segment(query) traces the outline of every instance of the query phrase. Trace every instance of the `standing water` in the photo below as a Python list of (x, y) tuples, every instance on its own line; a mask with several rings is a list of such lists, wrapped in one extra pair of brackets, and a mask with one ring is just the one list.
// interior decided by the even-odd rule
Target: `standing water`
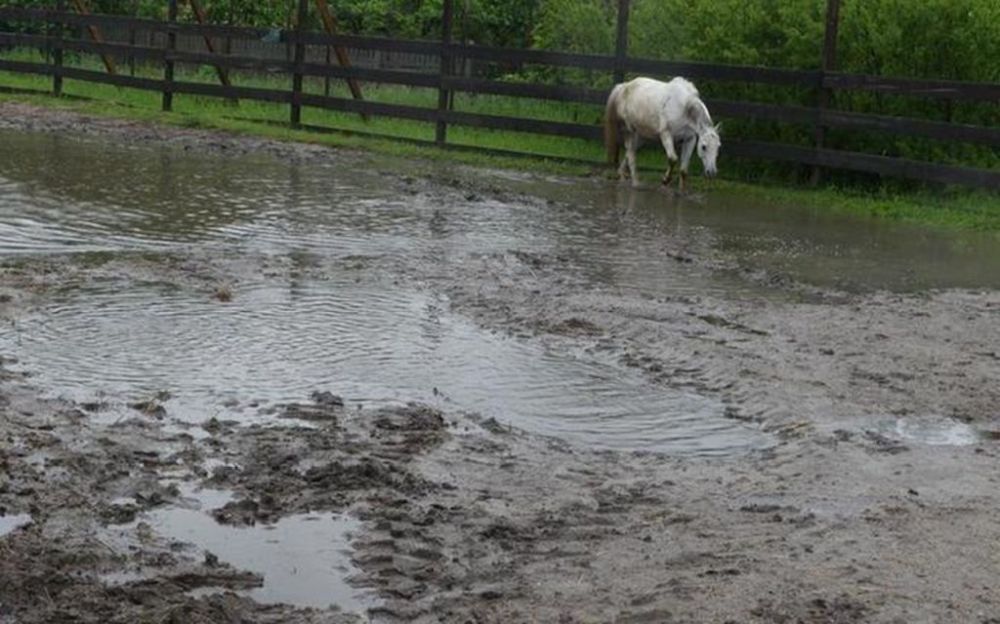
[[(512, 251), (570, 256), (573, 270), (599, 286), (653, 294), (729, 293), (750, 287), (693, 265), (665, 263), (662, 251), (664, 233), (787, 270), (818, 281), (853, 280), (879, 287), (908, 287), (916, 276), (955, 281), (954, 268), (981, 266), (987, 245), (921, 232), (919, 237), (865, 221), (836, 221), (793, 207), (750, 205), (736, 198), (714, 197), (710, 206), (680, 202), (652, 192), (636, 193), (605, 183), (498, 179), (498, 184), (566, 201), (558, 207), (535, 201), (465, 198), (459, 193), (401, 192), (385, 178), (399, 175), (399, 163), (304, 164), (249, 157), (207, 157), (169, 148), (141, 148), (44, 135), (3, 132), (0, 156), (0, 245), (6, 265), (50, 259), (81, 267), (108, 266), (101, 278), (47, 296), (43, 305), (0, 334), (0, 353), (14, 356), (41, 386), (60, 396), (111, 405), (102, 418), (121, 418), (129, 412), (124, 405), (168, 390), (167, 411), (174, 418), (195, 424), (216, 416), (246, 421), (269, 418), (257, 406), (302, 399), (315, 389), (329, 389), (358, 404), (418, 400), (481, 413), (526, 429), (594, 447), (716, 455), (756, 448), (767, 441), (756, 429), (723, 417), (724, 407), (717, 399), (688, 390), (658, 386), (597, 349), (579, 349), (495, 334), (450, 310), (447, 297), (427, 283), (476, 255)], [(231, 272), (238, 286), (232, 301), (223, 303), (205, 295), (205, 259)], [(915, 264), (929, 248), (935, 251), (926, 267)], [(120, 263), (133, 265), (124, 278)]]

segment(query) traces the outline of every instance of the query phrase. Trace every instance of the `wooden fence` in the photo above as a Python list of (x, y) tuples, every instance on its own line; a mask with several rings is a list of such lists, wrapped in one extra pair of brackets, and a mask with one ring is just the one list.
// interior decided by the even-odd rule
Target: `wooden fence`
[[(300, 125), (302, 106), (414, 120), (436, 124), (436, 143), (447, 147), (447, 126), (457, 125), (535, 133), (600, 141), (599, 126), (458, 111), (449, 106), (451, 92), (466, 92), (602, 105), (608, 92), (584, 87), (499, 81), (455, 71), (458, 61), (528, 64), (611, 72), (619, 82), (626, 74), (681, 75), (697, 79), (804, 87), (819, 93), (815, 106), (794, 106), (742, 101), (709, 100), (708, 104), (716, 118), (731, 117), (808, 125), (814, 129), (814, 145), (806, 146), (727, 138), (725, 154), (839, 169), (1000, 190), (1000, 171), (824, 148), (825, 129), (834, 128), (885, 132), (900, 135), (1000, 146), (1000, 128), (840, 111), (829, 107), (830, 93), (842, 89), (989, 103), (1000, 108), (1000, 84), (882, 77), (834, 72), (838, 0), (830, 0), (822, 69), (811, 71), (631, 58), (627, 53), (629, 0), (619, 0), (618, 42), (614, 56), (471, 45), (451, 42), (452, 0), (445, 0), (441, 41), (415, 41), (307, 31), (308, 0), (298, 0), (298, 28), (282, 31), (177, 21), (177, 0), (170, 0), (169, 20), (161, 21), (111, 15), (84, 14), (52, 9), (0, 7), (0, 22), (27, 21), (43, 25), (45, 34), (0, 32), (0, 46), (38, 47), (50, 52), (47, 63), (0, 59), (0, 70), (52, 76), (54, 93), (61, 93), (63, 78), (162, 92), (163, 110), (170, 110), (174, 93), (289, 104), (291, 124)], [(434, 88), (440, 93), (437, 109), (303, 92), (302, 79), (308, 76)], [(214, 66), (222, 78), (227, 70), (249, 70), (285, 73), (293, 77), (291, 90), (267, 89), (180, 81), (174, 79), (174, 63)], [(432, 56), (440, 60), (434, 73), (377, 67), (332, 65), (306, 53), (312, 46), (380, 52), (384, 54)], [(163, 64), (163, 77), (159, 79), (64, 66), (62, 53), (67, 50)], [(247, 43), (235, 55), (178, 48), (178, 37), (224, 38)], [(98, 36), (68, 38), (68, 29), (129, 29), (151, 34), (139, 43), (109, 42)], [(273, 42), (291, 51), (291, 55), (252, 55), (250, 42)]]
[[(440, 59), (435, 55), (406, 53), (389, 53), (374, 49), (351, 48), (348, 52), (352, 65), (365, 68), (392, 69), (430, 73), (438, 71)], [(289, 45), (248, 38), (212, 37), (213, 47), (222, 53), (231, 56), (290, 61), (294, 58), (294, 48)], [(101, 28), (102, 39), (108, 43), (120, 43), (152, 48), (166, 48), (166, 34), (143, 28), (127, 28), (121, 25)], [(176, 50), (183, 52), (202, 52), (207, 48), (203, 36), (179, 34), (176, 41)], [(306, 61), (326, 64), (325, 50), (312, 46), (307, 50)], [(136, 59), (125, 52), (120, 52), (111, 55), (123, 65), (128, 66)], [(133, 65), (129, 72), (131, 76), (135, 73)]]

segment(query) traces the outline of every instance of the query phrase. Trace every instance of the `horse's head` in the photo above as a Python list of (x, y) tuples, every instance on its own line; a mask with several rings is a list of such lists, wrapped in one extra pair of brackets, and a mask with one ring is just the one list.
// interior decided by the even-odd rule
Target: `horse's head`
[(702, 162), (706, 176), (713, 177), (717, 172), (716, 161), (721, 142), (719, 131), (720, 126), (714, 126), (706, 124), (704, 129), (698, 134), (698, 146), (697, 148), (699, 157)]

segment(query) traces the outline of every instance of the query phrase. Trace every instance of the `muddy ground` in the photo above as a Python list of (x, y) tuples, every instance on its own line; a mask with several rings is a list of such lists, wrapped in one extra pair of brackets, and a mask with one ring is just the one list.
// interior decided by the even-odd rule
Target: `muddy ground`
[[(727, 416), (754, 424), (774, 437), (768, 448), (725, 459), (591, 451), (513, 429), (502, 422), (420, 406), (348, 410), (329, 387), (271, 412), (278, 427), (209, 420), (196, 427), (179, 429), (153, 404), (137, 405), (133, 417), (101, 424), (101, 406), (43, 399), (30, 378), (0, 367), (0, 522), (22, 518), (0, 537), (0, 623), (99, 622), (712, 622), (829, 623), (1000, 622), (1000, 463), (1000, 293), (949, 290), (911, 294), (823, 290), (665, 240), (665, 254), (677, 263), (699, 263), (790, 294), (782, 298), (663, 297), (603, 291), (576, 278), (560, 258), (520, 252), (477, 256), (440, 274), (411, 276), (447, 294), (452, 308), (495, 330), (613, 351), (625, 365), (641, 368), (652, 384), (694, 389), (725, 402)], [(377, 600), (366, 614), (259, 604), (243, 594), (262, 580), (207, 553), (157, 535), (141, 518), (152, 509), (187, 504), (179, 484), (231, 490), (237, 499), (211, 512), (219, 522), (236, 525), (267, 523), (304, 511), (345, 512), (362, 519), (364, 528), (353, 540), (356, 586), (370, 588)], [(0, 272), (0, 313), (10, 320), (56, 291), (96, 280), (158, 280), (217, 296), (219, 282), (234, 279), (232, 258), (187, 258), (169, 266), (136, 256), (89, 267), (58, 258), (5, 264)], [(343, 157), (321, 148), (109, 120), (0, 104), (0, 127), (86, 133), (228, 153), (264, 150), (306, 159)], [(950, 422), (975, 436), (961, 444), (930, 445), (874, 426), (888, 419), (912, 424)], [(491, 185), (429, 177), (391, 182), (461, 196), (504, 192)], [(370, 260), (359, 271), (409, 271)]]

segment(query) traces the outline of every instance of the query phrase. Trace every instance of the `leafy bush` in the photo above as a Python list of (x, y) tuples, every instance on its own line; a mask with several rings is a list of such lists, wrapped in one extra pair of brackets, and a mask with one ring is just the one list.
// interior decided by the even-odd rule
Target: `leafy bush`
[(709, 2), (702, 0), (636, 0), (630, 19), (630, 52), (633, 56), (677, 60), (692, 60), (735, 64), (811, 68), (818, 67), (822, 47), (825, 0), (716, 0)]
[(539, 18), (534, 31), (535, 46), (540, 48), (572, 52), (609, 54), (613, 52), (615, 31), (614, 19), (615, 15), (603, 0), (542, 0), (539, 11)]
[[(843, 72), (1000, 83), (1000, 4), (993, 0), (843, 0), (841, 6), (836, 68)], [(630, 24), (630, 54), (640, 57), (807, 69), (820, 67), (827, 0), (634, 0)], [(836, 148), (987, 167), (1000, 167), (1000, 152), (994, 148), (869, 132), (838, 130), (828, 132), (826, 145)], [(838, 91), (833, 105), (844, 110), (994, 126), (1000, 119), (996, 103), (969, 102), (860, 92)], [(695, 81), (708, 98), (814, 105), (816, 95), (814, 89), (700, 81)], [(741, 137), (809, 145), (813, 139), (810, 127), (727, 119), (728, 134)]]
[[(842, 0), (837, 54), (839, 71), (886, 76), (931, 78), (1000, 83), (1000, 1), (989, 0)], [(805, 69), (820, 67), (827, 0), (632, 0), (629, 51), (635, 57)], [(615, 46), (616, 0), (455, 0), (455, 39), (467, 38), (484, 45), (538, 48), (582, 53), (611, 54)], [(328, 0), (344, 32), (407, 38), (439, 38), (443, 0)], [(971, 102), (855, 91), (837, 91), (832, 105), (843, 110), (992, 126), (1000, 125), (1000, 112), (995, 102)], [(837, 130), (828, 132), (826, 144), (837, 148), (989, 167), (1000, 167), (1000, 150), (989, 146), (957, 144), (871, 132)], [(255, 26), (286, 26), (291, 24), (296, 0), (202, 0), (213, 21)], [(812, 106), (818, 97), (814, 88), (695, 80), (706, 99), (746, 100)], [(600, 89), (611, 87), (611, 72), (511, 64), (495, 64), (490, 71), (513, 80), (579, 84)], [(811, 146), (813, 140), (811, 127), (733, 119), (726, 121), (726, 135)], [(167, 0), (88, 0), (94, 11), (165, 18)], [(54, 6), (57, 0), (5, 0), (7, 6)], [(6, 30), (44, 29), (44, 24), (0, 24)]]

